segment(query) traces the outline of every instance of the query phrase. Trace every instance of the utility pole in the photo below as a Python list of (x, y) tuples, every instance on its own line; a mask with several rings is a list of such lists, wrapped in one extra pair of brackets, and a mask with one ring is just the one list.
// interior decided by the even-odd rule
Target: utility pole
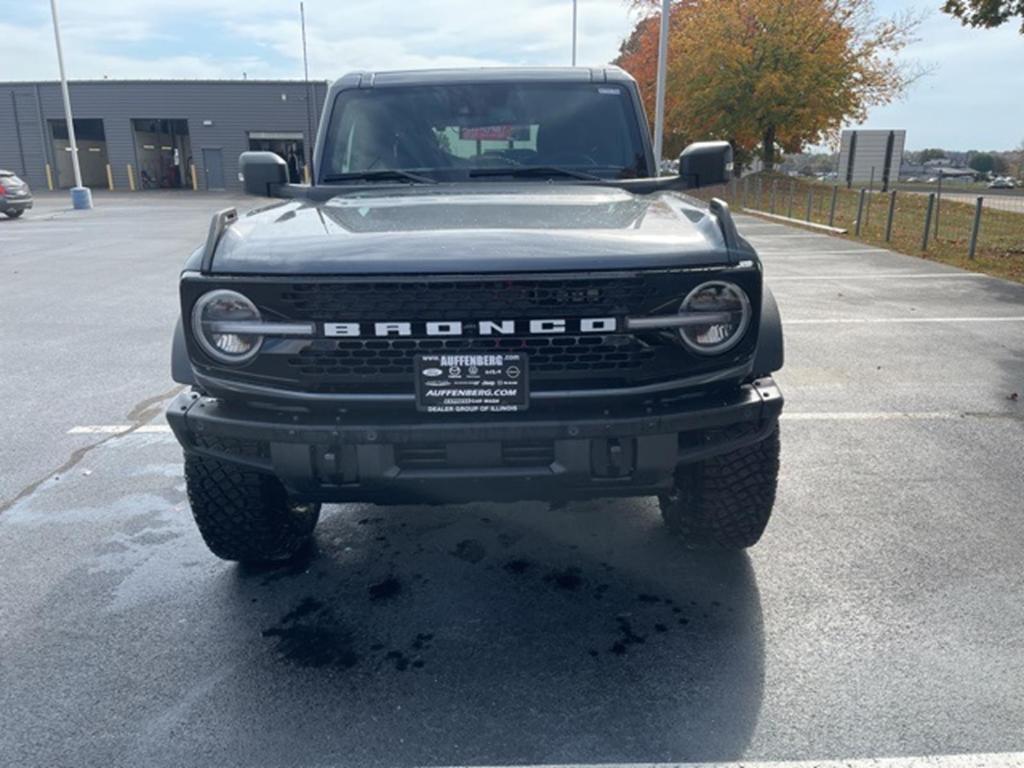
[(572, 7), (572, 66), (575, 67), (577, 63), (577, 36), (578, 0), (573, 0)]
[(654, 143), (654, 149), (655, 159), (659, 174), (662, 160), (664, 126), (665, 116), (665, 99), (667, 64), (667, 55), (671, 0), (662, 0), (662, 7), (660, 27), (657, 78)]
[(68, 86), (64, 64), (57, 6), (57, 0), (50, 0), (63, 101), (71, 155), (75, 184), (71, 191), (72, 206), (76, 209), (92, 209), (91, 191), (83, 186), (78, 154), (78, 150), (74, 127)]
[(305, 86), (306, 102), (307, 131), (306, 152), (307, 183), (312, 184), (315, 177), (313, 171), (313, 145), (315, 138), (313, 134), (312, 101), (309, 76), (304, 7), (304, 3), (300, 1), (300, 14)]

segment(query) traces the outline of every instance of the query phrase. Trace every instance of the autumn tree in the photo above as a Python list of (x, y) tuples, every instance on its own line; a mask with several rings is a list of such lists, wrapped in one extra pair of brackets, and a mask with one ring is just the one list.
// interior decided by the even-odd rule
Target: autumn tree
[[(766, 168), (774, 167), (777, 151), (798, 152), (807, 145), (834, 139), (845, 122), (864, 120), (868, 107), (888, 103), (902, 94), (920, 72), (897, 60), (896, 55), (912, 38), (920, 19), (906, 14), (886, 20), (876, 17), (870, 0), (674, 0), (671, 14), (666, 106), (665, 147), (673, 154), (691, 141), (712, 138), (730, 140), (740, 163), (759, 148)], [(660, 17), (650, 15), (643, 17), (622, 46), (616, 63), (634, 75), (642, 86), (649, 111), (653, 113)], [(634, 0), (633, 5), (649, 9), (659, 4), (648, 0)]]
[(942, 7), (943, 11), (957, 18), (966, 26), (990, 28), (997, 27), (1014, 17), (1021, 17), (1021, 33), (1024, 34), (1024, 0), (947, 0)]

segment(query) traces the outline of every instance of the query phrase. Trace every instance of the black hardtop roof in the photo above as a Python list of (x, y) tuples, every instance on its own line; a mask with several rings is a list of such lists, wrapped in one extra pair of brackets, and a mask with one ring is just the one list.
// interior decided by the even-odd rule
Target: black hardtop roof
[(597, 68), (573, 67), (494, 67), (410, 70), (374, 72), (365, 71), (349, 73), (337, 81), (334, 85), (365, 88), (422, 85), (440, 85), (464, 83), (543, 82), (631, 83), (634, 79), (623, 70), (615, 66)]

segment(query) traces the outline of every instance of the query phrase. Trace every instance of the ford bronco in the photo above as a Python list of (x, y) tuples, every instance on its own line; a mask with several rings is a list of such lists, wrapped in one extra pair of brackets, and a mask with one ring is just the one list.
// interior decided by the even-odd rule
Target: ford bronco
[(773, 508), (779, 464), (778, 419), (784, 402), (770, 375), (783, 365), (781, 320), (754, 249), (738, 232), (725, 202), (696, 200), (685, 191), (729, 182), (732, 151), (726, 142), (693, 143), (680, 155), (678, 176), (659, 177), (638, 87), (621, 69), (525, 69), (519, 68), (349, 74), (330, 87), (316, 141), (311, 185), (289, 184), (286, 161), (268, 152), (244, 152), (239, 168), (246, 192), (278, 200), (240, 216), (231, 208), (214, 215), (205, 243), (190, 256), (180, 277), (181, 316), (173, 340), (172, 377), (188, 387), (170, 405), (166, 416), (183, 448), (190, 506), (205, 542), (216, 555), (234, 561), (265, 561), (292, 557), (311, 539), (323, 502), (431, 503), (532, 499), (556, 503), (596, 497), (658, 497), (666, 525), (689, 545), (739, 549), (759, 541)]

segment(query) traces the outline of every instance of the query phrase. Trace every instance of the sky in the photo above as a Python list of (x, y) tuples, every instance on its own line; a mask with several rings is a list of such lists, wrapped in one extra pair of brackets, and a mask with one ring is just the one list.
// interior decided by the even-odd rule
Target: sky
[[(298, 0), (60, 0), (66, 66), (70, 79), (123, 78), (279, 78), (302, 78)], [(570, 63), (572, 0), (306, 0), (310, 76), (329, 81), (350, 70), (510, 64), (557, 65)], [(880, 15), (916, 9), (928, 13), (916, 42), (904, 52), (904, 58), (931, 68), (932, 73), (915, 84), (902, 102), (873, 109), (863, 128), (907, 128), (909, 150), (935, 146), (955, 150), (1012, 149), (1024, 143), (1024, 37), (1014, 21), (997, 30), (969, 30), (938, 10), (941, 0), (910, 2), (875, 0)], [(48, 3), (43, 0), (0, 0), (0, 80), (55, 80), (58, 72)], [(579, 0), (579, 64), (602, 65), (613, 59), (635, 20), (626, 0)]]

